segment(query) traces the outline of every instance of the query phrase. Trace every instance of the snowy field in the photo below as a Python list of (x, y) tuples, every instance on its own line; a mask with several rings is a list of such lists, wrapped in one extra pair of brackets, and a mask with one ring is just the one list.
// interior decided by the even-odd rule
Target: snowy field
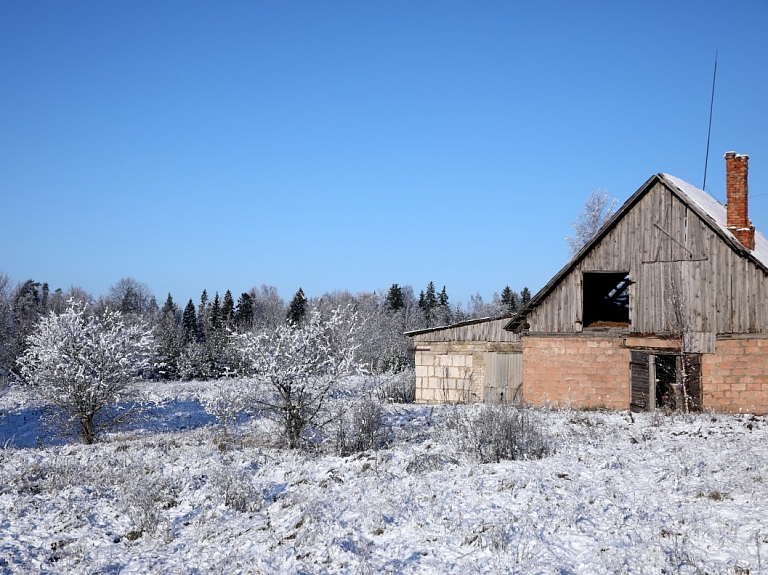
[(385, 407), (392, 442), (386, 449), (344, 457), (276, 448), (273, 430), (259, 418), (244, 419), (227, 437), (195, 399), (207, 384), (152, 384), (153, 390), (169, 399), (151, 418), (89, 446), (47, 439), (39, 424), (40, 409), (19, 389), (0, 390), (0, 573), (176, 573), (180, 574), (237, 573), (625, 573), (768, 574), (768, 422), (762, 417), (702, 414), (667, 416), (593, 411), (537, 411), (555, 451), (545, 459), (481, 464), (465, 451), (444, 423), (453, 411), (477, 408), (394, 405)]

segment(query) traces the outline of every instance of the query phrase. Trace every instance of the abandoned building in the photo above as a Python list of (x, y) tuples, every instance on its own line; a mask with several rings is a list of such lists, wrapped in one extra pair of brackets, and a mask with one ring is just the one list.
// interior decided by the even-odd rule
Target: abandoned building
[(491, 401), (521, 397), (526, 403), (643, 410), (661, 407), (688, 410), (709, 409), (768, 413), (768, 240), (753, 228), (748, 216), (748, 157), (730, 152), (725, 155), (727, 207), (722, 205), (707, 193), (669, 174), (654, 175), (633, 194), (578, 254), (512, 319), (490, 320), (411, 333), (416, 351), (417, 400), (427, 402), (454, 401)]

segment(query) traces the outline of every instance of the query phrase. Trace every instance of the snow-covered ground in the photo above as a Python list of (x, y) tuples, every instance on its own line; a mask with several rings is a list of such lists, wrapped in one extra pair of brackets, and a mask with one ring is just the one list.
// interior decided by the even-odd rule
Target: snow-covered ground
[(443, 422), (451, 411), (477, 408), (388, 405), (385, 416), (394, 440), (387, 449), (344, 457), (275, 448), (274, 431), (258, 417), (244, 421), (227, 437), (195, 400), (207, 383), (152, 384), (152, 391), (169, 399), (151, 419), (91, 446), (49, 440), (39, 426), (39, 407), (16, 388), (0, 392), (0, 466), (0, 574), (9, 573), (458, 573), (768, 573), (768, 421), (761, 416), (708, 414), (667, 416), (621, 412), (538, 411), (556, 452), (545, 459), (481, 464), (459, 449)]

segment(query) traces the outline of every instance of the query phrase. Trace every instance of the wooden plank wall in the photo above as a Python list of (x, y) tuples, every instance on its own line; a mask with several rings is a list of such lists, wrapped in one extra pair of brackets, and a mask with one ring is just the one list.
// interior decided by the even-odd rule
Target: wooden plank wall
[(459, 341), (516, 342), (520, 342), (520, 335), (504, 330), (504, 327), (510, 322), (509, 318), (505, 318), (461, 326), (450, 327), (416, 335), (413, 338), (414, 343), (425, 342)]
[(528, 317), (531, 332), (570, 333), (582, 331), (582, 274), (591, 271), (628, 271), (634, 283), (629, 290), (631, 331), (637, 333), (668, 333), (673, 331), (671, 302), (676, 289), (681, 295), (688, 328), (693, 332), (714, 333), (768, 333), (768, 280), (762, 271), (735, 252), (692, 210), (671, 193), (663, 184), (657, 183), (611, 231), (560, 283)]

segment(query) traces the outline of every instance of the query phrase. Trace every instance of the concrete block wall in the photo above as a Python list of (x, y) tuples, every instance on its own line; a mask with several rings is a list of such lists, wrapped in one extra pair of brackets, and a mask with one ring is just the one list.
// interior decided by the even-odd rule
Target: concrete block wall
[(605, 407), (619, 409), (628, 409), (630, 400), (630, 351), (623, 347), (622, 337), (551, 337), (535, 335), (523, 338), (523, 398), (525, 402), (536, 405), (571, 406), (578, 408), (589, 407)]
[(702, 354), (701, 365), (704, 409), (710, 408), (716, 411), (745, 412), (760, 414), (768, 413), (768, 339), (718, 339), (715, 354)]
[(462, 403), (478, 401), (478, 382), (482, 381), (482, 374), (478, 375), (477, 368), (481, 368), (471, 350), (462, 351), (434, 350), (416, 351), (416, 402), (423, 403)]

